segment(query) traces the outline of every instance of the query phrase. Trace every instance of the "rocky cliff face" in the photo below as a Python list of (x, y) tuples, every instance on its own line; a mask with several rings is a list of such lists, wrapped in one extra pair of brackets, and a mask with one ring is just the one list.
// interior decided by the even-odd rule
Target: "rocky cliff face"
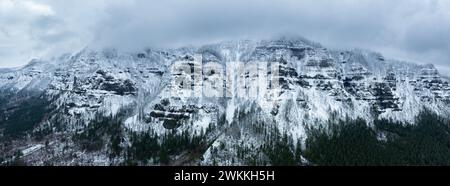
[[(0, 71), (1, 109), (0, 118), (1, 136), (7, 141), (1, 147), (3, 164), (19, 159), (27, 164), (48, 164), (63, 165), (86, 164), (93, 165), (122, 164), (134, 158), (133, 150), (137, 144), (137, 137), (151, 134), (147, 140), (152, 140), (161, 146), (167, 140), (169, 135), (183, 136), (187, 139), (200, 139), (196, 146), (168, 154), (171, 161), (162, 164), (246, 164), (245, 157), (239, 157), (242, 151), (264, 146), (269, 139), (267, 133), (274, 132), (287, 135), (301, 145), (305, 138), (305, 130), (309, 127), (321, 126), (328, 120), (343, 118), (362, 118), (368, 121), (378, 118), (385, 118), (412, 123), (416, 115), (425, 108), (445, 117), (449, 117), (450, 95), (449, 80), (440, 76), (438, 70), (432, 65), (420, 65), (386, 59), (381, 54), (360, 50), (329, 50), (316, 43), (300, 39), (282, 39), (256, 42), (250, 41), (228, 42), (195, 48), (183, 48), (171, 50), (147, 50), (134, 53), (124, 53), (113, 50), (94, 51), (87, 49), (75, 55), (67, 55), (48, 61), (35, 60), (23, 68)], [(225, 67), (232, 62), (267, 64), (268, 69), (275, 63), (280, 71), (274, 74), (269, 74), (270, 82), (278, 82), (280, 86), (275, 89), (268, 88), (264, 95), (256, 96), (250, 90), (256, 86), (253, 81), (257, 76), (252, 75), (252, 69), (245, 69), (241, 78), (245, 96), (217, 97), (195, 96), (181, 96), (193, 90), (201, 90), (200, 95), (227, 89), (228, 84), (224, 75), (231, 72)], [(80, 143), (79, 135), (102, 141), (93, 150)], [(191, 72), (199, 72), (201, 80), (185, 71), (174, 70), (174, 65), (181, 62), (188, 65)], [(160, 157), (148, 156), (141, 164), (161, 164)], [(182, 84), (175, 84), (173, 80), (181, 77), (192, 83), (187, 91)], [(106, 118), (115, 122), (99, 125)], [(264, 156), (255, 151), (246, 156)], [(219, 65), (223, 68), (211, 68), (208, 64)]]

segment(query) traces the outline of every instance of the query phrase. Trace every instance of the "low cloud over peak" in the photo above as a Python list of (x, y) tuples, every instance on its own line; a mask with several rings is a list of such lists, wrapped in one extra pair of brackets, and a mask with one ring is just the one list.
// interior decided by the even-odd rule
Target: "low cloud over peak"
[(364, 48), (381, 52), (391, 58), (397, 58), (426, 63), (433, 63), (445, 70), (450, 68), (450, 2), (443, 0), (400, 0), (396, 1), (386, 0), (270, 0), (266, 1), (258, 0), (232, 0), (222, 1), (194, 0), (190, 1), (182, 0), (155, 1), (141, 0), (81, 0), (77, 1), (37, 0), (14, 1), (10, 0), (0, 0), (0, 66), (16, 66), (26, 64), (30, 58), (49, 56), (77, 50), (86, 46), (101, 47), (112, 47), (125, 50), (134, 50), (146, 47), (176, 47), (184, 45), (197, 45), (225, 40), (248, 39), (262, 39), (285, 33), (294, 33), (332, 48)]

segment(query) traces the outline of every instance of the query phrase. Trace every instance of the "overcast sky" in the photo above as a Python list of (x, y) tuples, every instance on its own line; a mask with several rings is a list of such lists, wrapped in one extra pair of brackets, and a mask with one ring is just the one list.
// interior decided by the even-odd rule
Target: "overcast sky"
[(0, 0), (0, 67), (12, 67), (27, 64), (31, 58), (49, 57), (79, 50), (87, 46), (94, 47), (111, 47), (127, 50), (137, 50), (146, 47), (175, 47), (190, 44), (196, 45), (226, 40), (269, 38), (283, 33), (296, 34), (317, 42), (331, 48), (363, 48), (380, 52), (390, 58), (402, 59), (420, 63), (433, 63), (444, 73), (450, 74), (450, 0), (444, 0), (158, 0)]

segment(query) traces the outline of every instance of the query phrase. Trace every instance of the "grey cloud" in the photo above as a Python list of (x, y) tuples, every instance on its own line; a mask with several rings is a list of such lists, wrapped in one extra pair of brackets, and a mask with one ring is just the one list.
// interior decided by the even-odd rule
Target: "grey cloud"
[[(68, 51), (88, 45), (94, 47), (111, 47), (127, 50), (134, 50), (146, 47), (174, 47), (192, 44), (196, 45), (226, 40), (266, 38), (284, 33), (294, 33), (318, 42), (332, 48), (365, 48), (382, 52), (391, 58), (397, 58), (426, 63), (433, 63), (445, 70), (450, 66), (450, 33), (450, 2), (443, 0), (303, 0), (222, 0), (218, 1), (204, 0), (166, 0), (162, 1), (140, 0), (85, 0), (75, 1), (35, 0), (35, 2), (48, 5), (54, 10), (55, 15), (33, 19), (29, 24), (30, 29), (37, 29), (38, 45), (44, 51), (46, 44), (50, 48), (58, 48), (69, 43), (75, 48), (66, 47)], [(8, 20), (21, 21), (24, 17), (7, 15)]]

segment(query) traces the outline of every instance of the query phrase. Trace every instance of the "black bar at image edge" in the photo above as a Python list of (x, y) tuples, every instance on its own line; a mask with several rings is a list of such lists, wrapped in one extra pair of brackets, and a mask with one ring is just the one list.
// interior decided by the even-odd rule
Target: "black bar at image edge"
[(128, 184), (151, 183), (167, 183), (173, 185), (200, 184), (205, 185), (228, 184), (260, 184), (267, 185), (302, 182), (312, 181), (316, 183), (333, 183), (340, 182), (345, 183), (356, 179), (369, 179), (373, 183), (382, 183), (387, 179), (407, 180), (413, 182), (417, 179), (424, 179), (430, 177), (435, 180), (445, 178), (450, 172), (450, 167), (0, 167), (0, 180), (13, 180), (17, 183), (24, 182), (29, 182), (36, 183), (40, 182), (45, 183), (53, 182), (58, 180), (72, 184), (77, 183), (81, 184), (86, 183), (124, 183)]

